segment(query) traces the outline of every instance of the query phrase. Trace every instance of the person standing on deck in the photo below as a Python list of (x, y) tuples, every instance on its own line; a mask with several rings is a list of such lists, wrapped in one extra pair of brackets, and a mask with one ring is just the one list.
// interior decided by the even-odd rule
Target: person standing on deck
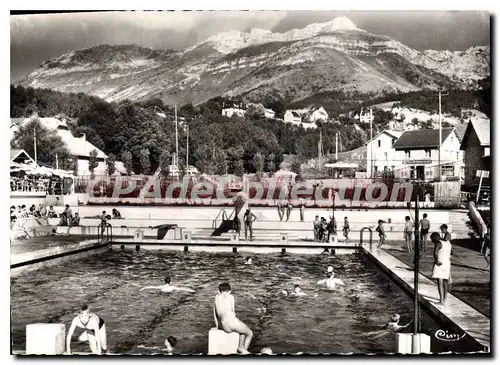
[(487, 228), (487, 232), (484, 236), (483, 239), (484, 257), (487, 263), (487, 267), (489, 270), (490, 266), (490, 262), (491, 242), (491, 237), (490, 228)]
[(343, 230), (343, 234), (345, 238), (345, 242), (347, 243), (349, 237), (348, 237), (350, 229), (348, 218), (349, 217), (345, 217), (344, 219)]
[(430, 227), (430, 223), (428, 219), (427, 220), (427, 215), (425, 212), (423, 215), (423, 219), (420, 220), (420, 236), (421, 240), (420, 245), (422, 251), (425, 251), (427, 246), (426, 244), (427, 242), (427, 238)]
[(412, 235), (413, 224), (412, 224), (410, 216), (406, 216), (405, 218), (405, 222), (403, 235), (408, 249), (408, 252), (411, 253), (412, 251), (411, 243)]
[(449, 283), (451, 268), (451, 244), (448, 240), (442, 240), (438, 232), (435, 232), (430, 235), (431, 240), (434, 244), (434, 265), (432, 274), (432, 278), (436, 279), (438, 288), (439, 298), (440, 299), (439, 304), (442, 305), (446, 302), (449, 289)]
[(379, 235), (379, 242), (377, 246), (379, 249), (385, 242), (386, 236), (384, 226), (383, 228), (383, 223), (386, 223), (382, 220), (378, 220), (378, 225), (376, 229), (376, 233), (377, 231)]
[(248, 208), (245, 213), (244, 215), (245, 233), (245, 240), (247, 240), (247, 232), (249, 229), (250, 237), (250, 241), (252, 241), (253, 232), (252, 227), (253, 222), (258, 218), (250, 211), (250, 208)]
[(288, 221), (290, 217), (291, 213), (293, 207), (291, 203), (289, 202), (287, 205), (286, 217), (286, 221)]
[(451, 234), (448, 231), (448, 227), (446, 224), (442, 224), (440, 227), (441, 233), (441, 238), (444, 240), (451, 242), (452, 236), (451, 238)]
[(107, 225), (108, 216), (106, 212), (107, 211), (102, 211), (102, 215), (100, 216), (101, 222), (101, 234), (103, 235), (105, 231), (105, 229)]
[(316, 216), (314, 221), (313, 222), (314, 240), (314, 242), (317, 242), (319, 239), (319, 235), (321, 220), (320, 222), (319, 216)]
[(329, 223), (328, 224), (328, 229), (327, 242), (331, 241), (330, 240), (330, 236), (333, 234), (335, 237), (337, 234), (337, 223), (334, 217), (332, 216)]
[(281, 202), (278, 202), (278, 214), (281, 222), (283, 220), (284, 214), (284, 208)]
[(238, 216), (239, 215), (235, 215), (234, 219), (233, 220), (233, 228), (234, 232), (238, 234), (238, 237), (240, 237), (241, 227), (241, 222)]

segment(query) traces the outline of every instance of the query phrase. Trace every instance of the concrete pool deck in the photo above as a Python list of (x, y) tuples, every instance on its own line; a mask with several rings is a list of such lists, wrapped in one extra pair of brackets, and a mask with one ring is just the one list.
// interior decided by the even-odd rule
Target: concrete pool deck
[[(395, 281), (412, 296), (414, 274), (411, 266), (411, 259), (406, 251), (397, 249), (399, 242), (392, 242), (380, 249), (376, 248), (375, 242), (371, 247), (367, 244), (359, 245), (359, 241), (353, 241), (347, 245), (343, 242), (337, 243), (317, 243), (294, 240), (289, 240), (288, 244), (278, 241), (231, 242), (230, 238), (223, 241), (205, 239), (186, 242), (179, 240), (172, 242), (145, 239), (140, 243), (135, 243), (133, 239), (116, 237), (112, 242), (99, 242), (95, 239), (78, 238), (77, 236), (52, 236), (27, 240), (11, 247), (11, 276), (13, 277), (21, 273), (33, 270), (44, 265), (44, 260), (56, 263), (106, 251), (111, 247), (123, 245), (134, 248), (137, 244), (146, 249), (182, 249), (186, 246), (193, 251), (201, 250), (231, 252), (231, 248), (236, 247), (240, 251), (249, 250), (253, 252), (278, 252), (282, 248), (291, 253), (300, 253), (304, 251), (314, 254), (319, 254), (326, 248), (332, 253), (338, 254), (351, 252), (356, 249), (361, 249), (370, 257)], [(438, 294), (436, 284), (427, 277), (429, 273), (429, 264), (425, 255), (420, 273), (419, 292), (421, 296), (421, 306), (444, 321), (452, 323), (458, 328), (472, 337), (489, 351), (490, 343), (490, 319), (451, 293), (445, 306), (436, 305)], [(480, 259), (478, 253), (464, 248), (453, 246), (454, 255), (451, 263), (459, 264), (464, 263), (472, 267), (480, 265)], [(456, 270), (452, 265), (452, 276), (454, 283), (461, 282), (466, 283), (472, 269)], [(485, 280), (486, 273), (480, 271), (481, 280)]]
[[(420, 302), (422, 307), (446, 321), (452, 322), (461, 330), (469, 335), (486, 348), (489, 353), (490, 346), (490, 319), (482, 314), (453, 295), (449, 293), (446, 305), (438, 305), (439, 298), (436, 283), (424, 275), (420, 271), (419, 278), (419, 284), (418, 291), (420, 295)], [(409, 266), (382, 248), (378, 248), (374, 244), (372, 247), (366, 246), (363, 247), (366, 254), (370, 257), (388, 274), (395, 280), (412, 296), (414, 287), (414, 273), (413, 268)], [(455, 277), (452, 269), (452, 279)]]

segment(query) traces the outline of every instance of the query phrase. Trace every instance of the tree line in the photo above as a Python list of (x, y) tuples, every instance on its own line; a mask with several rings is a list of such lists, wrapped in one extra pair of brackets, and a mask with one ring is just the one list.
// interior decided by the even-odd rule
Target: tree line
[[(216, 97), (196, 107), (189, 103), (178, 108), (179, 162), (181, 170), (186, 170), (186, 158), (190, 158), (188, 164), (207, 174), (270, 172), (278, 170), (285, 154), (292, 154), (304, 159), (317, 157), (321, 129), (324, 154), (335, 153), (336, 134), (339, 134), (339, 152), (355, 149), (364, 144), (369, 137), (369, 125), (352, 126), (358, 122), (347, 112), (383, 102), (399, 100), (402, 105), (427, 110), (434, 107), (431, 100), (436, 99), (434, 93), (423, 91), (406, 94), (364, 95), (356, 92), (349, 94), (334, 92), (320, 95), (323, 107), (339, 122), (331, 123), (317, 123), (319, 129), (308, 129), (265, 118), (261, 110), (254, 108), (243, 117), (226, 117), (221, 115), (224, 107), (244, 102), (242, 97)], [(108, 155), (108, 172), (114, 172), (114, 161), (119, 160), (123, 162), (127, 170), (145, 174), (152, 174), (159, 168), (165, 175), (176, 150), (175, 139), (174, 106), (166, 105), (159, 98), (134, 103), (128, 100), (109, 103), (99, 98), (81, 93), (75, 94), (11, 85), (11, 118), (29, 117), (35, 114), (41, 117), (59, 116), (70, 120), (68, 125), (75, 138), (85, 134), (88, 141)], [(75, 162), (56, 133), (46, 130), (33, 119), (32, 123), (22, 128), (12, 143), (12, 147), (23, 148), (33, 156), (33, 129), (39, 133), (38, 157), (41, 162), (54, 165), (56, 154), (63, 168), (74, 169)], [(445, 113), (459, 105), (463, 108), (478, 106), (487, 111), (487, 98), (492, 93), (486, 82), (483, 90), (468, 93), (460, 91), (450, 92), (450, 97), (443, 98), (442, 108)], [(263, 107), (275, 110), (279, 119), (288, 108), (308, 106), (318, 101), (314, 96), (302, 102), (291, 103), (275, 95), (269, 95), (262, 101)], [(389, 112), (375, 109), (374, 135), (384, 129), (392, 117)], [(187, 137), (189, 129), (189, 156), (187, 156)], [(90, 155), (92, 167), (97, 164)]]

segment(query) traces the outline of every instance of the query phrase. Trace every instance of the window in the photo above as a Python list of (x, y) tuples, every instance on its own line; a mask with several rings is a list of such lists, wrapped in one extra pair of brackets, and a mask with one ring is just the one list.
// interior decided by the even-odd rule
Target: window
[(430, 149), (426, 149), (425, 152), (425, 156), (426, 158), (430, 158), (431, 156), (431, 151)]
[(407, 150), (403, 152), (405, 152), (405, 158), (410, 158), (410, 152), (411, 151)]
[(378, 147), (381, 147), (381, 140), (376, 141), (378, 142)]
[(454, 176), (454, 167), (453, 165), (449, 165), (447, 166), (443, 166), (442, 169), (442, 175), (447, 176)]

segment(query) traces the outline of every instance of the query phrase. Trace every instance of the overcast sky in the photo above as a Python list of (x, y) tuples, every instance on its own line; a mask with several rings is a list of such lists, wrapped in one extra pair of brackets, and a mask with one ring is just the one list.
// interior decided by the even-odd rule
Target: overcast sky
[(275, 32), (284, 32), (294, 28), (302, 28), (309, 24), (329, 21), (338, 16), (348, 16), (358, 27), (373, 33), (387, 35), (417, 50), (434, 49), (463, 50), (472, 46), (490, 44), (490, 19), (488, 13), (471, 11), (296, 11), (199, 11), (175, 12), (117, 12), (17, 15), (11, 15), (11, 81), (15, 80), (30, 72), (44, 61), (70, 51), (103, 44), (135, 44), (160, 49), (183, 49), (203, 40), (216, 33), (232, 30), (248, 31), (253, 28), (270, 29)]

